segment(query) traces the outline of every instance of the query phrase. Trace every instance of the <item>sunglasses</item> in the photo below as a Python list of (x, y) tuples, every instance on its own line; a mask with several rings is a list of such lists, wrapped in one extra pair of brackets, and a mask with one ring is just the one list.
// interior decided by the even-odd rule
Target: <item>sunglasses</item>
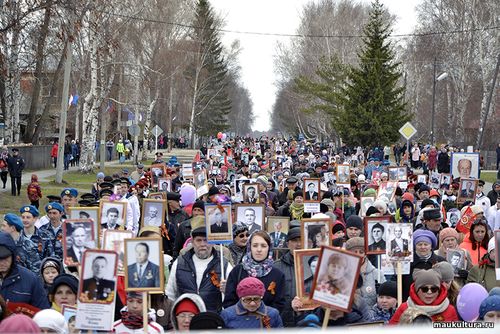
[(249, 237), (249, 233), (241, 233), (237, 236), (240, 238)]
[(439, 291), (440, 289), (439, 287), (433, 286), (431, 287), (421, 287), (420, 290), (424, 293), (428, 293), (430, 291), (431, 293), (435, 293)]
[(247, 304), (250, 304), (252, 302), (257, 303), (261, 301), (262, 299), (262, 297), (244, 297), (240, 300), (243, 300), (241, 301)]

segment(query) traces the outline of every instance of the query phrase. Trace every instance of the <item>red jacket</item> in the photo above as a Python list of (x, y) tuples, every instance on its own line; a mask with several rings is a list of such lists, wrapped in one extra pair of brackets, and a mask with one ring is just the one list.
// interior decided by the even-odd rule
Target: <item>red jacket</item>
[[(432, 320), (437, 322), (442, 321), (448, 322), (455, 321), (459, 320), (456, 310), (454, 306), (450, 304), (444, 311), (438, 314), (431, 316)], [(408, 307), (408, 303), (404, 301), (404, 303), (400, 305), (392, 317), (389, 321), (389, 324), (395, 325), (398, 324), (401, 316)], [(447, 297), (447, 291), (444, 285), (441, 285), (441, 289), (438, 296), (430, 306), (434, 306), (439, 305), (444, 302)], [(411, 284), (409, 297), (417, 305), (421, 305), (425, 306), (426, 304), (420, 300), (416, 292), (414, 283)]]
[(51, 157), (53, 158), (57, 157), (58, 153), (58, 144), (54, 144), (52, 147), (51, 152)]
[(483, 257), (487, 252), (487, 250), (478, 243), (476, 243), (476, 250), (473, 250), (472, 247), (473, 245), (469, 238), (469, 233), (467, 233), (464, 238), (464, 241), (461, 243), (459, 247), (468, 251), (471, 256), (471, 258), (473, 265), (477, 265)]

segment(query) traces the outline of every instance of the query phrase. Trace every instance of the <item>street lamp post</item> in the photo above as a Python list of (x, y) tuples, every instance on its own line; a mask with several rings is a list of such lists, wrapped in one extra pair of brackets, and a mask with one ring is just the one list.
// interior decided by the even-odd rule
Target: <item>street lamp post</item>
[(435, 57), (434, 61), (433, 72), (433, 85), (432, 104), (431, 125), (431, 145), (435, 145), (435, 134), (434, 130), (435, 126), (435, 104), (436, 84), (437, 82), (442, 80), (448, 77), (448, 73), (447, 72), (443, 72), (443, 73), (436, 77), (437, 61)]

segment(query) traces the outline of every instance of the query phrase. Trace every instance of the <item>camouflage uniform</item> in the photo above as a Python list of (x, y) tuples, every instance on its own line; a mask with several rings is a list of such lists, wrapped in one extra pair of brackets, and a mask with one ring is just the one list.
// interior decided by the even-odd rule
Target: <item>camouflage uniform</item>
[(43, 226), (39, 229), (41, 237), (45, 246), (43, 250), (42, 258), (50, 256), (58, 258), (62, 261), (63, 257), (63, 252), (62, 237), (63, 239), (62, 225), (58, 228), (55, 234), (51, 223), (50, 223)]
[(16, 244), (16, 257), (17, 263), (38, 275), (40, 270), (41, 258), (41, 249), (32, 241), (22, 234), (21, 234)]
[(43, 255), (45, 252), (46, 245), (42, 237), (40, 229), (39, 229), (35, 227), (34, 234), (29, 237), (26, 235), (24, 229), (22, 230), (21, 235), (26, 238), (32, 241), (36, 246), (41, 259), (43, 259)]

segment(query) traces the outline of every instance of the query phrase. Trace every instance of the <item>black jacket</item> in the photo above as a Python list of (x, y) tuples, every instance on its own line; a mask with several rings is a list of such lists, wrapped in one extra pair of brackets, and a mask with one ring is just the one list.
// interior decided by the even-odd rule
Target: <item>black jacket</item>
[(296, 327), (295, 314), (291, 306), (291, 302), (296, 295), (296, 284), (294, 266), (294, 258), (292, 253), (288, 250), (279, 260), (274, 263), (273, 267), (278, 269), (284, 274), (285, 278), (285, 291), (284, 295), (285, 301), (285, 305), (283, 310), (281, 313), (281, 317), (283, 321), (283, 325), (286, 327)]
[(21, 177), (24, 169), (25, 165), (24, 159), (19, 155), (17, 156), (10, 156), (7, 161), (8, 169), (9, 173), (11, 177)]

